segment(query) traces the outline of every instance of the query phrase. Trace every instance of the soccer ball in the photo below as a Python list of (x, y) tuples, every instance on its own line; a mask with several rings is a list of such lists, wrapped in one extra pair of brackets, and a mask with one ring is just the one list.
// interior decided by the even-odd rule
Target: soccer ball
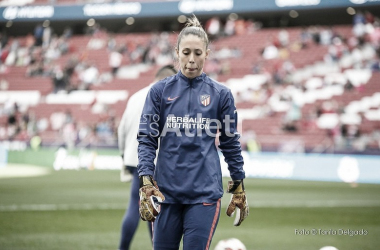
[(228, 239), (219, 241), (214, 250), (246, 250), (246, 248), (243, 243), (239, 240), (235, 238), (232, 238)]
[(326, 246), (324, 247), (323, 247), (319, 250), (339, 250), (335, 247), (331, 246)]

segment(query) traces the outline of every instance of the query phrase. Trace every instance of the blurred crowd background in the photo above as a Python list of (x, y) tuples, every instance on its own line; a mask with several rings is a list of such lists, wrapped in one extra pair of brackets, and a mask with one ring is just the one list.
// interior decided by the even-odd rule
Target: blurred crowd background
[[(303, 24), (291, 22), (305, 12), (292, 10), (278, 18), (270, 15), (266, 19), (247, 13), (232, 13), (217, 15), (198, 15), (211, 39), (211, 56), (203, 70), (213, 78), (229, 87), (234, 95), (240, 119), (241, 142), (245, 150), (252, 152), (267, 151), (284, 152), (346, 153), (380, 154), (380, 18), (372, 8), (362, 9), (348, 7), (345, 11), (346, 21), (310, 22)], [(0, 141), (22, 141), (33, 147), (44, 146), (64, 146), (68, 148), (117, 147), (117, 127), (129, 97), (138, 90), (150, 84), (157, 68), (168, 63), (176, 64), (174, 49), (177, 35), (187, 17), (182, 15), (151, 30), (145, 26), (139, 26), (139, 19), (128, 17), (121, 28), (113, 28), (112, 21), (104, 22), (90, 18), (80, 25), (70, 22), (66, 25), (49, 20), (30, 22), (22, 31), (16, 21), (1, 22), (0, 45)], [(85, 3), (116, 2), (112, 1), (36, 0), (25, 1), (25, 5), (73, 5)]]

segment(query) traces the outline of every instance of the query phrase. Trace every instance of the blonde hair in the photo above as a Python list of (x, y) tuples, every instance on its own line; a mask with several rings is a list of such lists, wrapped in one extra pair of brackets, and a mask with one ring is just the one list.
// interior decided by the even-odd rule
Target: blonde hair
[(187, 22), (182, 30), (178, 36), (176, 47), (176, 49), (179, 49), (179, 45), (183, 37), (184, 37), (191, 34), (197, 36), (203, 40), (207, 50), (209, 43), (209, 41), (207, 33), (206, 33), (201, 24), (195, 15), (194, 16), (194, 13), (192, 17), (187, 19)]

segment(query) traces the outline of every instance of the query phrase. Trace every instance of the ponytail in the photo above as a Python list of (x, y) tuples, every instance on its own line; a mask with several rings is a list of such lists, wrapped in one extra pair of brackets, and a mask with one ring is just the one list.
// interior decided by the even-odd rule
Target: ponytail
[(183, 37), (184, 37), (191, 34), (197, 36), (203, 40), (207, 49), (208, 49), (209, 41), (207, 34), (203, 28), (201, 24), (195, 15), (194, 15), (190, 18), (188, 18), (187, 22), (182, 30), (178, 36), (176, 47), (178, 49), (179, 49), (179, 45)]

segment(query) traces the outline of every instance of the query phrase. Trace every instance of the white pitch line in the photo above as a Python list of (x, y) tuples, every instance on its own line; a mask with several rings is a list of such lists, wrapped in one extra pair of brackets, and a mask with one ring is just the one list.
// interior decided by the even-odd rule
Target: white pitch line
[(5, 167), (0, 167), (0, 179), (13, 178), (29, 177), (33, 177), (45, 175), (51, 173), (51, 169), (50, 169), (46, 167), (40, 167), (32, 165), (22, 164), (9, 164)]
[(112, 209), (110, 210), (125, 209), (127, 205), (128, 204), (110, 204), (104, 203), (102, 204), (33, 204), (11, 205), (0, 205), (0, 212), (19, 211), (57, 211), (78, 210), (107, 210)]
[(252, 207), (275, 207), (273, 208), (279, 207), (288, 208), (286, 207), (293, 208), (291, 207), (297, 208), (295, 207), (303, 208), (301, 207), (318, 208), (341, 207), (380, 207), (380, 201), (376, 200), (319, 200), (308, 201), (292, 200), (288, 201), (261, 201), (257, 202), (253, 201), (252, 204), (248, 204)]
[[(380, 207), (380, 201), (374, 200), (360, 200), (338, 201), (330, 200), (322, 201), (324, 200), (308, 201), (296, 201), (255, 201), (249, 202), (249, 206), (253, 208), (321, 208), (344, 207)], [(0, 212), (27, 211), (57, 211), (80, 210), (121, 210), (126, 208), (128, 204), (123, 204), (117, 203), (113, 204), (103, 203), (98, 204), (40, 204), (4, 205), (0, 205)]]

